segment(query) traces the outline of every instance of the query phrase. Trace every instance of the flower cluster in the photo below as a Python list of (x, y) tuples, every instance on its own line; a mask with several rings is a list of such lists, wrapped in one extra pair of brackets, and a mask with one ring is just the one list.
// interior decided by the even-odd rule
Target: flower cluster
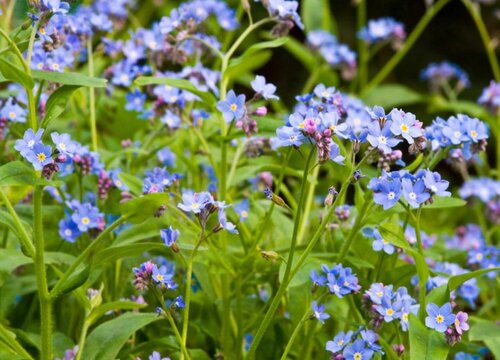
[(460, 310), (456, 315), (452, 313), (452, 307), (450, 303), (447, 303), (440, 307), (435, 304), (431, 303), (426, 306), (427, 316), (425, 319), (426, 326), (437, 331), (445, 334), (448, 342), (452, 345), (459, 341), (460, 341), (463, 331), (469, 330), (469, 326), (467, 322), (468, 318), (468, 314)]
[(497, 114), (500, 104), (500, 83), (494, 82), (496, 81), (491, 81), (488, 87), (484, 88), (482, 93), (478, 99), (478, 103), (484, 106), (494, 114)]
[(134, 283), (135, 287), (139, 290), (144, 290), (152, 286), (160, 286), (161, 289), (173, 290), (177, 288), (178, 285), (174, 282), (173, 278), (175, 274), (174, 271), (174, 267), (169, 264), (160, 266), (160, 267), (152, 262), (148, 261), (142, 264), (141, 264), (139, 268), (134, 268), (133, 271), (135, 275)]
[(452, 116), (445, 120), (439, 117), (433, 121), (432, 125), (426, 127), (426, 138), (430, 141), (432, 150), (435, 151), (441, 148), (453, 147), (454, 151), (451, 154), (452, 157), (466, 160), (470, 160), (477, 152), (485, 150), (488, 137), (488, 128), (485, 123), (476, 118), (472, 118), (466, 115), (460, 114), (456, 116)]
[(373, 283), (368, 290), (366, 290), (363, 298), (365, 307), (372, 320), (373, 326), (376, 328), (380, 327), (383, 322), (391, 322), (394, 320), (399, 320), (402, 330), (407, 331), (409, 324), (409, 313), (417, 314), (419, 306), (413, 298), (408, 294), (408, 290), (404, 287), (400, 287), (395, 291), (393, 291), (393, 285), (385, 285), (381, 283)]
[(311, 271), (310, 276), (314, 286), (326, 286), (331, 294), (334, 294), (340, 298), (352, 293), (357, 293), (361, 287), (358, 283), (358, 277), (353, 273), (351, 268), (342, 266), (342, 264), (338, 264), (329, 269), (327, 265), (322, 265), (323, 274), (319, 274), (314, 270)]
[(381, 347), (378, 342), (378, 336), (374, 331), (361, 327), (356, 331), (340, 332), (331, 340), (326, 343), (326, 350), (332, 353), (332, 359), (351, 360), (356, 360), (360, 359), (367, 360), (372, 359), (375, 353), (384, 354)]
[(393, 254), (396, 249), (396, 247), (383, 238), (377, 228), (367, 227), (362, 230), (362, 232), (365, 237), (373, 239), (372, 246), (373, 250), (378, 252), (379, 251), (384, 251), (385, 253), (390, 255)]
[(345, 79), (351, 79), (355, 74), (357, 65), (356, 60), (356, 53), (351, 50), (347, 45), (339, 43), (336, 37), (327, 31), (318, 30), (308, 32), (307, 37), (307, 45), (318, 52), (323, 57), (325, 61), (333, 67), (341, 70), (342, 77)]
[(360, 30), (358, 34), (358, 38), (365, 40), (368, 44), (373, 44), (381, 42), (390, 42), (394, 48), (399, 48), (406, 37), (406, 33), (404, 29), (404, 25), (392, 18), (386, 17), (368, 21), (367, 26)]
[(380, 177), (371, 179), (367, 187), (374, 192), (374, 202), (383, 206), (384, 210), (391, 208), (399, 201), (404, 199), (409, 206), (413, 208), (417, 208), (427, 202), (432, 202), (432, 196), (450, 196), (450, 192), (446, 191), (449, 185), (448, 181), (442, 180), (440, 174), (428, 170), (420, 170), (414, 174), (405, 170), (390, 172), (384, 172)]
[(430, 86), (433, 91), (437, 91), (441, 89), (445, 91), (449, 91), (452, 85), (454, 90), (457, 93), (470, 86), (470, 81), (467, 73), (457, 65), (446, 61), (438, 63), (430, 63), (426, 68), (422, 70), (420, 76), (422, 80), (428, 81)]
[(104, 230), (105, 226), (104, 216), (95, 205), (89, 202), (81, 203), (77, 200), (66, 201), (66, 204), (70, 211), (67, 211), (66, 217), (59, 222), (59, 235), (65, 240), (69, 242), (74, 243), (79, 236), (86, 232), (89, 232), (95, 235), (95, 233)]
[(190, 191), (187, 191), (182, 194), (182, 203), (177, 204), (181, 210), (195, 214), (199, 220), (203, 228), (205, 228), (210, 215), (217, 211), (218, 211), (218, 222), (215, 226), (212, 231), (215, 232), (222, 230), (226, 230), (234, 234), (238, 234), (236, 227), (233, 223), (228, 221), (225, 209), (232, 205), (226, 205), (225, 202), (215, 201), (212, 195), (208, 192), (195, 193)]

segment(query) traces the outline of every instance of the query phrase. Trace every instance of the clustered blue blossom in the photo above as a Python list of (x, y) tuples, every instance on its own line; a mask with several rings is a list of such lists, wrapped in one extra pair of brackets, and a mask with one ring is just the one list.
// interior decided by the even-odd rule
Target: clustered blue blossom
[(409, 324), (409, 317), (410, 313), (417, 314), (420, 305), (416, 303), (416, 300), (409, 295), (406, 287), (400, 287), (394, 291), (393, 289), (393, 285), (385, 285), (382, 283), (373, 283), (368, 290), (365, 291), (364, 298), (364, 305), (372, 319), (373, 326), (376, 328), (380, 327), (383, 322), (391, 322), (398, 319), (403, 331), (407, 331)]
[(385, 211), (394, 206), (398, 201), (403, 200), (412, 208), (417, 208), (429, 201), (432, 201), (432, 196), (451, 196), (450, 192), (446, 191), (449, 185), (448, 181), (442, 180), (440, 174), (428, 170), (420, 170), (414, 174), (404, 170), (389, 172), (384, 171), (380, 177), (371, 179), (367, 187), (374, 192), (374, 203), (382, 205)]
[(396, 248), (395, 246), (383, 238), (377, 228), (367, 227), (362, 230), (362, 232), (365, 237), (373, 239), (372, 246), (373, 250), (378, 252), (379, 251), (383, 251), (387, 254), (391, 255), (395, 252)]
[(322, 265), (323, 274), (319, 274), (314, 270), (311, 271), (310, 277), (315, 286), (326, 286), (331, 294), (336, 295), (339, 299), (349, 294), (356, 293), (362, 288), (358, 283), (358, 277), (353, 273), (351, 268), (342, 266), (342, 264), (338, 264), (329, 269), (327, 265)]
[(369, 20), (367, 26), (360, 30), (358, 34), (359, 38), (364, 40), (371, 45), (379, 42), (391, 42), (394, 47), (399, 47), (406, 37), (406, 33), (403, 24), (390, 17), (384, 17), (373, 20)]
[(381, 347), (378, 342), (378, 334), (371, 330), (361, 327), (354, 332), (349, 330), (347, 333), (341, 331), (331, 340), (326, 343), (326, 350), (332, 353), (332, 358), (341, 358), (347, 360), (356, 360), (360, 359), (367, 360), (372, 359), (375, 353), (384, 354)]
[(453, 88), (457, 93), (465, 88), (470, 87), (470, 82), (468, 74), (456, 64), (445, 61), (437, 63), (430, 63), (426, 68), (421, 71), (420, 76), (422, 80), (428, 81), (432, 90), (434, 91), (453, 86)]
[(477, 99), (478, 103), (484, 106), (494, 114), (497, 114), (500, 104), (500, 82), (491, 81), (488, 87), (484, 88), (478, 100)]
[(463, 332), (469, 330), (468, 317), (467, 313), (460, 311), (455, 315), (452, 311), (452, 307), (450, 303), (446, 303), (440, 307), (433, 303), (429, 303), (426, 308), (427, 316), (425, 319), (426, 326), (439, 332), (444, 333), (449, 344), (452, 345), (459, 341), (460, 341)]
[(357, 66), (357, 54), (346, 45), (338, 42), (337, 38), (329, 32), (322, 30), (315, 30), (307, 33), (307, 37), (306, 41), (308, 46), (315, 50), (323, 57), (325, 61), (333, 67), (341, 70), (341, 73), (344, 79), (351, 79), (355, 74)]
[(99, 232), (104, 230), (105, 225), (104, 214), (100, 212), (98, 208), (91, 202), (85, 202), (81, 203), (80, 201), (74, 199), (66, 202), (68, 209), (67, 209), (65, 218), (59, 222), (59, 235), (65, 240), (69, 242), (74, 243), (81, 234), (95, 231)]

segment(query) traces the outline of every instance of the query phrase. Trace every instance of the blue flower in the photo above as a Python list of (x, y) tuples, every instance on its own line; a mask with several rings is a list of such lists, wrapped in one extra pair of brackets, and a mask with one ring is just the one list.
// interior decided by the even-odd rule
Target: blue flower
[(316, 271), (315, 270), (311, 270), (310, 275), (310, 277), (313, 283), (313, 285), (323, 286), (326, 285), (327, 281), (327, 279), (325, 275), (318, 275)]
[(266, 80), (264, 76), (257, 75), (255, 79), (251, 82), (252, 89), (258, 94), (262, 96), (263, 98), (267, 100), (272, 99), (279, 99), (279, 97), (275, 95), (274, 94), (276, 90), (276, 86), (270, 83), (266, 84)]
[(326, 345), (326, 350), (331, 352), (334, 354), (338, 353), (344, 349), (350, 342), (354, 333), (351, 331), (345, 333), (341, 331), (333, 338), (333, 340), (327, 342)]
[(44, 166), (49, 164), (53, 161), (51, 157), (52, 155), (52, 148), (48, 145), (46, 146), (41, 143), (37, 143), (39, 144), (34, 145), (32, 150), (26, 154), (26, 158), (33, 166), (35, 170), (42, 170)]
[(332, 142), (331, 141), (330, 146), (329, 156), (331, 160), (340, 165), (344, 165), (343, 161), (345, 160), (345, 157), (341, 155), (340, 154), (340, 149), (338, 145), (334, 142)]
[(218, 102), (216, 107), (223, 115), (225, 122), (230, 123), (234, 119), (238, 120), (242, 118), (245, 114), (245, 95), (241, 94), (237, 96), (232, 89), (228, 93), (225, 100), (222, 100)]
[(21, 153), (22, 157), (26, 157), (28, 153), (32, 152), (34, 146), (41, 143), (41, 138), (45, 129), (39, 129), (35, 134), (32, 129), (27, 129), (24, 134), (22, 139), (16, 140), (14, 148)]
[(235, 225), (227, 220), (226, 214), (223, 206), (216, 205), (218, 206), (218, 219), (220, 227), (234, 234), (238, 234), (238, 232)]
[(393, 18), (386, 17), (374, 20), (370, 20), (366, 26), (360, 30), (358, 34), (358, 38), (362, 39), (371, 44), (384, 41), (401, 41), (405, 39), (406, 35), (403, 24), (394, 20)]
[(426, 306), (426, 310), (428, 315), (425, 319), (425, 325), (430, 328), (442, 333), (444, 333), (447, 328), (455, 322), (455, 315), (452, 313), (451, 304), (449, 303), (444, 304), (441, 308), (435, 304), (431, 303)]
[(385, 211), (395, 205), (398, 201), (400, 197), (401, 193), (401, 184), (400, 180), (396, 179), (389, 181), (388, 179), (382, 178), (372, 184), (377, 186), (375, 191), (374, 196), (374, 202), (382, 206)]
[(11, 96), (5, 103), (2, 107), (0, 111), (0, 118), (4, 118), (9, 121), (16, 122), (26, 122), (27, 110), (23, 109), (19, 104), (15, 103), (13, 98)]
[(50, 11), (54, 14), (59, 14), (66, 15), (70, 8), (69, 3), (63, 1), (57, 0), (42, 0), (42, 9)]
[(317, 304), (317, 301), (313, 301), (312, 303), (312, 307), (313, 313), (314, 318), (318, 319), (323, 325), (325, 320), (330, 318), (330, 315), (324, 312), (325, 310), (325, 305), (323, 304)]
[(181, 119), (179, 115), (170, 110), (166, 110), (164, 114), (161, 118), (161, 122), (167, 125), (168, 128), (172, 129), (176, 129), (180, 127), (181, 123)]
[(319, 117), (321, 121), (322, 128), (330, 130), (332, 134), (334, 134), (342, 138), (347, 138), (347, 133), (348, 127), (347, 123), (339, 123), (340, 117), (337, 111), (331, 111), (333, 112), (320, 113)]
[(157, 152), (157, 156), (158, 160), (162, 162), (164, 166), (174, 167), (175, 166), (176, 154), (171, 151), (169, 147), (165, 147)]
[(77, 225), (78, 229), (83, 232), (87, 231), (90, 229), (98, 227), (101, 215), (98, 209), (89, 203), (85, 203), (81, 204), (75, 204), (74, 212), (71, 218), (73, 222)]
[(249, 214), (249, 199), (245, 199), (234, 205), (234, 211), (238, 214), (239, 218), (239, 221), (242, 222), (246, 220), (248, 218)]
[(367, 360), (372, 358), (374, 351), (370, 349), (365, 347), (365, 342), (361, 339), (358, 338), (350, 345), (346, 347), (343, 351), (343, 356), (345, 360)]
[(393, 245), (383, 238), (379, 231), (377, 229), (371, 228), (365, 228), (362, 232), (364, 236), (374, 239), (372, 243), (372, 247), (374, 251), (379, 251), (383, 250), (386, 253), (390, 255), (394, 253), (395, 249), (394, 245)]
[(441, 179), (441, 177), (439, 173), (426, 170), (423, 180), (426, 188), (430, 191), (432, 195), (434, 195), (446, 197), (451, 195), (451, 193), (445, 190), (449, 187), (449, 182)]
[(144, 109), (144, 103), (146, 99), (146, 94), (145, 94), (140, 91), (136, 89), (136, 90), (133, 91), (126, 94), (125, 98), (126, 100), (125, 109), (131, 111), (142, 112)]
[(161, 238), (168, 247), (170, 247), (175, 243), (178, 238), (180, 234), (180, 231), (169, 226), (169, 228), (160, 230), (160, 236)]
[(291, 146), (300, 147), (305, 138), (301, 131), (296, 130), (292, 127), (286, 126), (280, 126), (276, 131), (277, 136), (274, 143), (275, 147), (287, 146)]
[(401, 142), (401, 140), (393, 137), (391, 130), (392, 125), (391, 121), (387, 121), (381, 129), (379, 122), (372, 122), (368, 127), (368, 131), (367, 140), (372, 146), (377, 148), (385, 154), (388, 154), (392, 152), (392, 148)]
[(406, 179), (402, 179), (402, 187), (403, 195), (406, 200), (410, 206), (414, 208), (418, 208), (422, 204), (430, 198), (430, 194), (425, 191), (425, 185), (423, 180), (417, 180), (414, 184), (411, 180), (404, 178)]
[(157, 351), (155, 351), (149, 356), (148, 360), (169, 360), (171, 359), (167, 357), (163, 358), (162, 358), (161, 354)]
[(70, 135), (65, 133), (61, 134), (57, 133), (58, 132), (53, 132), (51, 135), (52, 140), (56, 146), (57, 150), (62, 154), (68, 155), (72, 155), (75, 152), (76, 148), (75, 143), (71, 140), (71, 136)]
[(73, 244), (76, 240), (81, 234), (81, 232), (78, 228), (77, 224), (70, 218), (62, 219), (59, 223), (59, 235), (65, 240)]
[(177, 285), (173, 282), (172, 277), (173, 279), (173, 273), (169, 272), (168, 268), (166, 266), (162, 266), (158, 268), (155, 264), (152, 270), (152, 279), (156, 282), (165, 285), (169, 289), (174, 289)]
[(174, 306), (180, 309), (183, 309), (185, 307), (185, 303), (183, 297), (181, 296), (177, 296), (174, 300), (173, 302)]
[(383, 350), (382, 352), (382, 347), (377, 343), (378, 341), (378, 334), (371, 330), (367, 329), (360, 331), (360, 335), (363, 340), (364, 341), (366, 346), (370, 349), (381, 354), (384, 354)]
[(182, 195), (182, 199), (183, 203), (179, 203), (178, 206), (180, 209), (186, 212), (192, 212), (196, 214), (200, 213), (207, 205), (214, 203), (213, 197), (210, 193), (206, 192), (195, 193), (191, 192), (184, 192)]
[(391, 111), (391, 115), (392, 123), (390, 129), (394, 135), (401, 136), (410, 144), (414, 144), (414, 138), (422, 137), (423, 133), (421, 127), (421, 123), (417, 122), (416, 118), (414, 114), (408, 112), (404, 113), (399, 110), (395, 109)]

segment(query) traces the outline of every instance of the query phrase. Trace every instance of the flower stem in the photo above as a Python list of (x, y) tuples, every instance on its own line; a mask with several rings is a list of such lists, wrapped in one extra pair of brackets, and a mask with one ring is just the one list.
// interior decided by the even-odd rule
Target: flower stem
[(36, 252), (34, 261), (35, 263), (36, 279), (38, 291), (38, 295), (40, 304), (41, 328), (41, 351), (40, 358), (43, 360), (52, 360), (52, 306), (49, 294), (46, 274), (44, 254), (43, 219), (42, 218), (42, 206), (43, 186), (35, 186), (33, 203), (34, 209), (34, 239)]
[[(419, 316), (422, 322), (425, 317), (426, 297), (426, 285), (427, 279), (424, 279), (420, 276), (418, 270), (417, 272), (419, 283), (419, 301), (420, 305)], [(415, 231), (416, 235), (417, 245), (418, 252), (425, 261), (423, 245), (421, 237), (420, 220), (421, 216), (422, 206), (417, 209), (416, 217), (414, 217), (415, 225)], [(414, 266), (418, 266), (416, 261)]]
[[(190, 306), (192, 289), (191, 288), (192, 283), (193, 261), (198, 249), (205, 237), (204, 231), (202, 229), (199, 239), (192, 252), (187, 262), (187, 273), (185, 299), (185, 304), (183, 316), (182, 337), (182, 345), (185, 349), (186, 346), (188, 330), (189, 318)], [(184, 358), (184, 354), (181, 354), (181, 360), (185, 359)]]
[(433, 18), (450, 0), (439, 0), (431, 7), (427, 11), (417, 24), (415, 28), (408, 37), (401, 49), (393, 55), (389, 61), (385, 65), (366, 86), (361, 92), (360, 96), (362, 97), (379, 84), (388, 76), (404, 57), (412, 47), (418, 39), (429, 23)]
[(286, 360), (295, 340), (306, 321), (309, 317), (311, 313), (311, 311), (309, 307), (308, 307), (304, 313), (303, 317), (300, 320), (296, 326), (289, 340), (281, 357), (281, 360)]
[(289, 280), (292, 273), (292, 267), (294, 254), (297, 241), (299, 226), (302, 219), (302, 212), (306, 194), (306, 188), (307, 178), (312, 159), (315, 153), (315, 147), (310, 152), (306, 162), (303, 174), (300, 193), (299, 201), (294, 221), (294, 225), (289, 255), (287, 261), (284, 275), (282, 281), (260, 326), (246, 356), (247, 359), (254, 359), (256, 350), (270, 323), (275, 312), (278, 307), (282, 297), (288, 286)]
[[(95, 91), (94, 87), (89, 87), (89, 109), (90, 121), (92, 144), (92, 150), (96, 152), (98, 148), (97, 141), (97, 130), (96, 123), (95, 100)], [(89, 72), (89, 76), (92, 77), (94, 76), (93, 49), (92, 48), (92, 37), (89, 37), (87, 44), (88, 62)]]

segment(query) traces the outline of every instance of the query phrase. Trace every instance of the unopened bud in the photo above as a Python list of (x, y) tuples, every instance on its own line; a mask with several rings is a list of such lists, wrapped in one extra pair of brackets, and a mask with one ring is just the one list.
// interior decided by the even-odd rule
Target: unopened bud
[(334, 187), (330, 187), (328, 191), (328, 195), (326, 197), (324, 201), (324, 205), (328, 207), (330, 207), (333, 203), (338, 193)]
[(265, 116), (267, 113), (267, 108), (265, 106), (261, 106), (257, 108), (256, 108), (254, 112), (255, 115), (260, 116)]
[(277, 253), (274, 251), (261, 251), (261, 256), (266, 260), (277, 260), (279, 257), (278, 253)]

